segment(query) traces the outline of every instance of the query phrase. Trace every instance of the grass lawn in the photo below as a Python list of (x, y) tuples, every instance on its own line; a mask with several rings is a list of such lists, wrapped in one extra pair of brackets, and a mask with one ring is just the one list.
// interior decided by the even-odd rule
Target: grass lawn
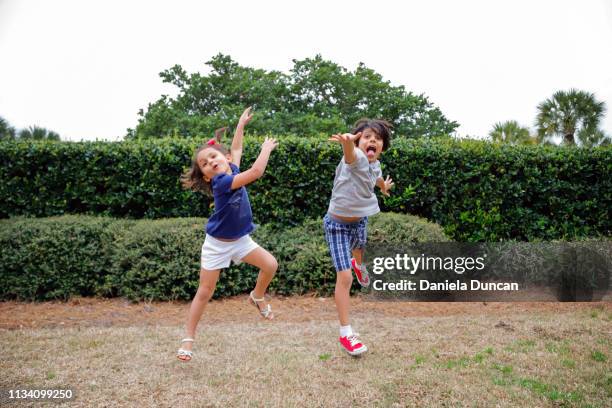
[[(216, 320), (202, 322), (194, 349), (196, 357), (189, 363), (179, 362), (175, 356), (182, 333), (183, 320), (147, 324), (137, 321), (120, 325), (100, 325), (74, 324), (67, 327), (58, 324), (42, 327), (0, 328), (0, 387), (39, 388), (72, 387), (77, 397), (64, 406), (158, 406), (177, 407), (208, 406), (333, 406), (548, 407), (553, 406), (612, 407), (612, 303), (585, 304), (571, 308), (550, 304), (542, 308), (508, 304), (491, 314), (482, 305), (466, 313), (452, 313), (453, 307), (466, 308), (461, 304), (449, 304), (448, 314), (420, 315), (409, 312), (413, 306), (426, 310), (428, 304), (394, 304), (391, 312), (374, 303), (362, 302), (355, 309), (353, 324), (371, 351), (359, 358), (352, 358), (342, 352), (337, 343), (337, 325), (333, 318), (333, 299), (325, 302), (328, 313), (320, 319), (310, 310), (304, 319), (283, 318), (270, 322), (257, 319), (255, 310), (246, 309), (244, 319), (223, 319), (223, 307), (215, 306)], [(37, 402), (31, 406), (59, 406), (63, 404)], [(281, 313), (283, 304), (278, 302), (276, 309)]]

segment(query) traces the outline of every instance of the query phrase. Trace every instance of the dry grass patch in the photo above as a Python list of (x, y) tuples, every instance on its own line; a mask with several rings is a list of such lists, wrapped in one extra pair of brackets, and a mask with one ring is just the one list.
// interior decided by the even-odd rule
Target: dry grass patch
[(122, 327), (65, 327), (0, 330), (1, 386), (38, 387), (50, 388), (69, 385), (77, 391), (77, 398), (69, 406), (186, 406), (475, 406), (479, 407), (554, 406), (607, 407), (612, 399), (612, 330), (609, 323), (610, 304), (598, 309), (594, 318), (590, 309), (577, 309), (555, 314), (554, 309), (486, 314), (458, 314), (451, 316), (392, 316), (365, 303), (352, 323), (371, 350), (361, 358), (352, 358), (344, 354), (337, 345), (337, 327), (333, 320), (267, 322), (256, 320), (252, 310), (246, 309), (247, 317), (234, 322), (215, 321), (202, 326), (194, 348), (196, 355), (191, 363), (182, 363), (174, 357), (182, 334), (181, 327), (141, 325)]

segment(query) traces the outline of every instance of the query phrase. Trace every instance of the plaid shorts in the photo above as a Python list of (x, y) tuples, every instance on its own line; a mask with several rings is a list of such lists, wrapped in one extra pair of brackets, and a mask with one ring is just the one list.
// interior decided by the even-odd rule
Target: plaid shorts
[(352, 256), (351, 251), (358, 248), (364, 248), (367, 240), (367, 217), (363, 218), (359, 221), (352, 223), (343, 222), (326, 214), (323, 221), (325, 236), (335, 268), (337, 272), (351, 269), (351, 260)]

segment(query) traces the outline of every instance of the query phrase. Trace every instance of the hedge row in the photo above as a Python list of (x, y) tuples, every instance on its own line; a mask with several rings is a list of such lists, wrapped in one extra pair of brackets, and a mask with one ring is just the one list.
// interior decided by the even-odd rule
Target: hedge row
[[(191, 299), (197, 290), (199, 274), (200, 252), (204, 237), (203, 226), (206, 220), (201, 218), (164, 219), (158, 220), (120, 220), (102, 217), (78, 216), (72, 215), (48, 218), (18, 218), (0, 221), (0, 300), (18, 299), (33, 300), (65, 299), (74, 296), (120, 296), (132, 299), (158, 300)], [(272, 224), (259, 227), (253, 235), (254, 239), (276, 257), (279, 263), (279, 271), (271, 286), (272, 291), (281, 294), (298, 294), (315, 291), (321, 294), (332, 294), (335, 282), (335, 273), (323, 235), (322, 220), (306, 220), (303, 225), (282, 230), (274, 229)], [(417, 217), (400, 214), (381, 214), (371, 218), (368, 238), (376, 243), (391, 239), (403, 242), (448, 242), (440, 227)], [(223, 271), (215, 293), (216, 297), (245, 293), (254, 286), (257, 272), (253, 267), (242, 265), (231, 267)]]
[[(612, 148), (583, 149), (540, 146), (508, 146), (476, 141), (410, 140), (395, 140), (390, 150), (382, 155), (383, 171), (395, 180), (397, 186), (391, 198), (380, 198), (384, 210), (414, 214), (442, 225), (449, 236), (460, 241), (535, 240), (565, 239), (582, 236), (611, 235), (612, 181)], [(126, 218), (205, 217), (211, 214), (211, 198), (182, 190), (178, 178), (188, 166), (198, 142), (181, 139), (151, 140), (153, 141), (60, 143), (46, 142), (13, 142), (0, 144), (0, 218), (22, 215), (41, 217), (72, 213), (84, 213)], [(263, 224), (274, 222), (286, 226), (297, 225), (307, 218), (321, 217), (326, 212), (336, 166), (341, 156), (341, 148), (322, 139), (285, 137), (272, 155), (266, 175), (248, 188), (256, 222)], [(247, 169), (259, 152), (259, 139), (248, 136), (243, 155), (242, 167)]]

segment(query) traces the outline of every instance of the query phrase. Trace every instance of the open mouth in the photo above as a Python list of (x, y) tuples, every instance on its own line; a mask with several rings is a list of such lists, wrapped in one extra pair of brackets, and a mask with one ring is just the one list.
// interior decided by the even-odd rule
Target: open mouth
[(377, 151), (376, 147), (374, 146), (369, 146), (366, 148), (366, 152), (369, 156), (370, 152), (371, 154), (375, 154)]

